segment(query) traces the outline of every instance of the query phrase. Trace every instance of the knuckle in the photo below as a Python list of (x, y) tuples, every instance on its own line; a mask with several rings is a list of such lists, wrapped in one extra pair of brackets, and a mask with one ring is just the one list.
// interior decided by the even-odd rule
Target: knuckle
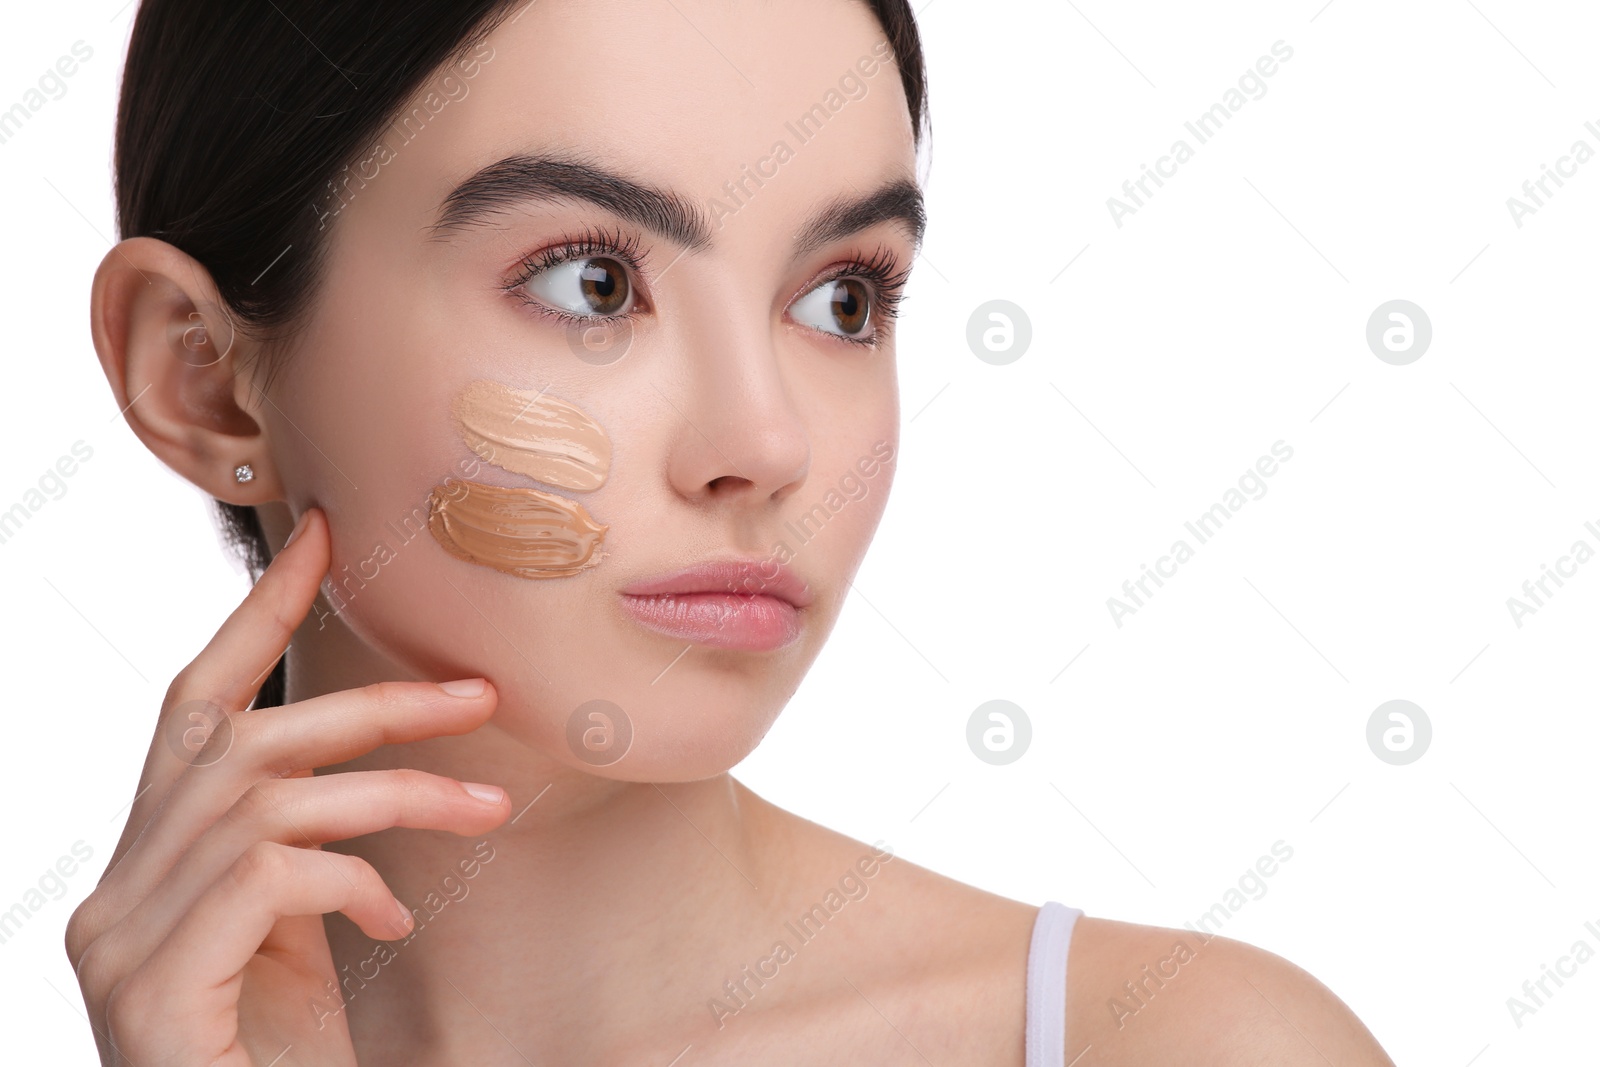
[(370, 897), (381, 900), (394, 895), (380, 873), (368, 863), (361, 861), (360, 865), (354, 865), (356, 883), (364, 893)]
[(262, 596), (270, 596), (266, 605), (270, 640), (276, 643), (288, 644), (297, 629), (303, 620), (303, 616), (296, 617), (285, 592), (276, 586), (265, 588), (259, 582), (252, 588), (252, 592), (260, 591)]
[(291, 859), (285, 846), (270, 841), (260, 840), (250, 845), (233, 864), (231, 871), (234, 882), (243, 889), (248, 889), (277, 883), (290, 873)]
[(258, 580), (253, 584), (235, 611), (235, 616), (244, 616), (252, 628), (259, 628), (262, 632), (261, 636), (267, 641), (288, 640), (301, 621), (292, 615), (285, 592), (277, 582)]
[(162, 705), (162, 709), (171, 709), (184, 700), (186, 695), (192, 688), (192, 683), (197, 667), (197, 660), (188, 663), (175, 674), (166, 690)]
[(407, 804), (425, 803), (436, 798), (441, 788), (446, 784), (439, 776), (412, 768), (402, 768), (393, 770), (392, 777), (398, 801)]
[(67, 923), (64, 938), (65, 948), (69, 961), (76, 970), (85, 954), (98, 935), (99, 925), (96, 915), (98, 905), (95, 899), (96, 894), (92, 893), (73, 911)]
[(75, 971), (80, 986), (88, 996), (94, 996), (97, 991), (108, 989), (115, 984), (113, 956), (109, 949), (109, 937), (100, 937), (90, 943), (76, 962)]
[(328, 852), (344, 870), (344, 874), (358, 891), (371, 891), (375, 882), (382, 891), (384, 883), (376, 868), (363, 858), (348, 854)]
[(366, 702), (381, 712), (389, 712), (399, 708), (415, 699), (415, 686), (409, 683), (387, 680), (367, 684), (362, 688)]
[(105, 1013), (108, 1028), (114, 1034), (127, 1034), (143, 1020), (148, 1019), (154, 1007), (148, 989), (148, 984), (142, 981), (134, 974), (115, 985), (106, 996)]

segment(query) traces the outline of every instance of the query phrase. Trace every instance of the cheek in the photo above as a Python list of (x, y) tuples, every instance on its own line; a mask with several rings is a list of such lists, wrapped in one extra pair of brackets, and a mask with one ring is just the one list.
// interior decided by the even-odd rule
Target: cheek
[(480, 675), (491, 679), (500, 695), (494, 724), (558, 758), (559, 735), (554, 710), (562, 700), (551, 683), (600, 658), (581, 649), (594, 643), (592, 629), (584, 625), (583, 579), (522, 579), (452, 557), (428, 530), (426, 507), (418, 519), (383, 527), (379, 516), (348, 516), (347, 529), (359, 527), (368, 533), (335, 535), (333, 568), (322, 595), (333, 615), (322, 619), (323, 626), (343, 626), (361, 643), (391, 661), (394, 676), (439, 680)]
[[(412, 506), (407, 495), (394, 494), (368, 509), (369, 491), (341, 498), (339, 515), (329, 514), (335, 542), (332, 573), (324, 585), (323, 629), (343, 626), (362, 644), (392, 661), (391, 675), (441, 680), (478, 675), (491, 679), (500, 695), (492, 726), (535, 752), (589, 774), (632, 780), (688, 780), (720, 773), (744, 758), (770, 726), (814, 651), (801, 642), (765, 661), (698, 647), (688, 649), (640, 630), (621, 615), (615, 602), (629, 543), (649, 545), (653, 510), (632, 504), (641, 491), (623, 483), (578, 498), (619, 537), (604, 544), (610, 554), (582, 575), (529, 580), (457, 559), (436, 541), (427, 526), (427, 509)], [(608, 731), (626, 747), (605, 749)], [(622, 505), (614, 515), (607, 500), (615, 491)]]
[(884, 513), (894, 480), (899, 453), (897, 427), (891, 417), (879, 422), (875, 433), (867, 434), (858, 429), (849, 436), (850, 445), (830, 458), (830, 476), (808, 489), (807, 505), (819, 515), (824, 509), (831, 514), (830, 524), (839, 527), (838, 551), (849, 556), (844, 565), (853, 570), (865, 554)]

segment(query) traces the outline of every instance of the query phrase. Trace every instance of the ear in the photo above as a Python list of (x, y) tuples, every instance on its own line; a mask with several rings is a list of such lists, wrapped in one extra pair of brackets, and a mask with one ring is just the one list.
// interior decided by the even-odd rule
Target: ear
[[(261, 351), (235, 324), (206, 269), (196, 260), (169, 243), (147, 236), (120, 241), (103, 259), (92, 281), (91, 326), (95, 348), (116, 400), (133, 432), (163, 463), (212, 496), (232, 504), (255, 505), (285, 498), (259, 412), (269, 403), (249, 372)], [(243, 484), (236, 479), (236, 468), (249, 463), (254, 476)]]

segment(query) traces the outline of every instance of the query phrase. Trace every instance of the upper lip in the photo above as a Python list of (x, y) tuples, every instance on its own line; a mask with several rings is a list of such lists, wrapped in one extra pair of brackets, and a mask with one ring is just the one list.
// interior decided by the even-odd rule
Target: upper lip
[(702, 562), (671, 572), (636, 581), (622, 590), (625, 595), (643, 596), (679, 593), (729, 593), (749, 595), (769, 595), (786, 601), (797, 608), (807, 607), (813, 599), (808, 585), (783, 563), (767, 560), (720, 559)]

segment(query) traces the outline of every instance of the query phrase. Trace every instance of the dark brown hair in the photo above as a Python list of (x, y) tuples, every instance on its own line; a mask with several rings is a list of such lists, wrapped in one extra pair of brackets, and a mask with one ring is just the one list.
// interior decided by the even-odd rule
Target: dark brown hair
[[(301, 324), (318, 286), (329, 232), (320, 209), (337, 174), (355, 163), (430, 75), (472, 52), (484, 37), (530, 0), (227, 0), (143, 0), (132, 30), (120, 91), (114, 155), (117, 226), (121, 239), (147, 235), (171, 243), (207, 268), (231, 315), (269, 352), (282, 349)], [(878, 20), (893, 50), (918, 144), (930, 128), (922, 44), (908, 0), (863, 0)], [(272, 556), (255, 508), (213, 499), (223, 537), (257, 581)], [(254, 707), (278, 706), (284, 700), (284, 663), (281, 658), (260, 689)], [(267, 382), (283, 364), (277, 356), (264, 360)]]

